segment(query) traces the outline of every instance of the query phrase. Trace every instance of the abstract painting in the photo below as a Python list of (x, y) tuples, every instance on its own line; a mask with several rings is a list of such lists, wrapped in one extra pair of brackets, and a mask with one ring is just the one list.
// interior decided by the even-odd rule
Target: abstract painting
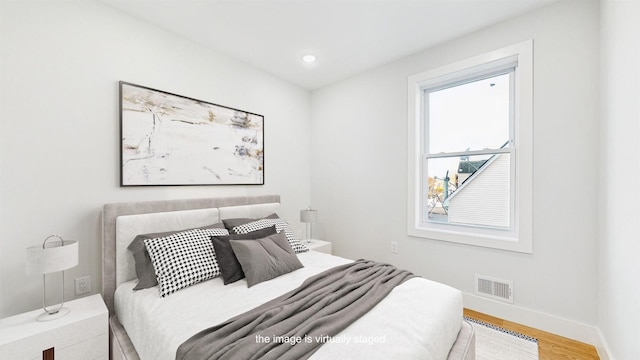
[(264, 185), (264, 116), (121, 81), (120, 86), (121, 173), (121, 186), (169, 185)]

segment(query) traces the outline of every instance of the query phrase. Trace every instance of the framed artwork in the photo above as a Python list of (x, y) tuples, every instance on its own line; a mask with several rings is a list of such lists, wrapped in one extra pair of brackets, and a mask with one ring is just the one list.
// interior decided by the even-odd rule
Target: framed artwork
[(252, 113), (121, 81), (120, 88), (121, 174), (121, 186), (176, 185), (264, 185), (264, 116)]

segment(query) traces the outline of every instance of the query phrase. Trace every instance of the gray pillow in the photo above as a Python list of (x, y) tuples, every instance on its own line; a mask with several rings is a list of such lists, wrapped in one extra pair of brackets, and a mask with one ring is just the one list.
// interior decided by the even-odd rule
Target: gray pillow
[[(157, 238), (161, 238), (173, 235), (177, 233), (187, 231), (192, 229), (185, 229), (183, 230), (137, 235), (127, 248), (133, 255), (135, 263), (135, 267), (138, 283), (133, 290), (139, 290), (154, 287), (158, 284), (154, 268), (147, 250), (144, 243), (144, 240)], [(202, 227), (199, 229), (212, 229), (216, 228), (221, 229), (225, 229), (223, 222), (208, 226)]]
[(303, 267), (303, 266), (292, 249), (284, 233), (283, 232), (253, 241), (233, 240), (229, 241), (246, 277), (248, 286), (250, 287), (264, 281), (269, 280)]
[(300, 253), (310, 251), (294, 234), (290, 226), (284, 219), (276, 218), (275, 219), (269, 218), (258, 219), (258, 220), (237, 226), (228, 231), (232, 234), (237, 233), (246, 233), (251, 232), (268, 227), (275, 226), (278, 232), (283, 232), (288, 240), (291, 247), (295, 253)]
[(225, 236), (215, 236), (211, 237), (219, 267), (220, 267), (222, 277), (225, 285), (232, 283), (245, 278), (241, 265), (238, 261), (236, 256), (234, 253), (229, 240), (254, 240), (272, 235), (277, 233), (275, 226), (244, 234), (233, 234)]
[(277, 219), (280, 217), (275, 213), (263, 218), (241, 218), (223, 219), (222, 221), (224, 225), (229, 231), (230, 233), (234, 233), (231, 230), (235, 227), (262, 219)]

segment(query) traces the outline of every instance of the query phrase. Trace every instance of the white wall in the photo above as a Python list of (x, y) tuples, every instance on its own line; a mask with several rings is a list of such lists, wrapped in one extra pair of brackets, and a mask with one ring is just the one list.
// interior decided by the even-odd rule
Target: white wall
[(640, 359), (640, 257), (640, 176), (640, 159), (638, 152), (640, 141), (640, 11), (640, 2), (634, 1), (604, 0), (601, 4), (602, 53), (601, 80), (601, 133), (602, 150), (601, 158), (601, 208), (602, 225), (600, 230), (598, 307), (599, 325), (608, 342), (608, 352), (614, 359)]
[[(25, 273), (25, 248), (55, 233), (80, 242), (80, 264), (66, 273), (66, 298), (73, 298), (73, 279), (85, 275), (92, 276), (94, 293), (100, 292), (101, 260), (100, 214), (103, 203), (126, 201), (276, 193), (282, 196), (284, 216), (293, 220), (293, 225), (303, 229), (297, 222), (298, 211), (309, 203), (310, 151), (309, 125), (310, 109), (308, 92), (229, 58), (99, 4), (61, 1), (13, 2), (2, 1), (0, 11), (0, 212), (0, 318), (40, 307), (42, 280), (41, 276)], [(126, 81), (265, 115), (265, 186), (220, 186), (119, 188), (119, 139), (118, 80)], [(60, 295), (52, 294), (50, 302), (57, 300)]]
[[(598, 92), (599, 20), (597, 1), (564, 1), (532, 13), (465, 36), (312, 93), (312, 186), (312, 205), (319, 209), (320, 224), (316, 227), (318, 235), (332, 242), (336, 255), (354, 258), (364, 257), (396, 264), (425, 277), (451, 285), (469, 294), (473, 293), (474, 274), (478, 273), (514, 281), (514, 306), (465, 296), (466, 306), (583, 340), (594, 342), (597, 304), (597, 222), (601, 212), (597, 209), (598, 177)], [(407, 76), (523, 41), (534, 38), (534, 164), (533, 255), (523, 254), (415, 238), (406, 236), (407, 150)], [(399, 242), (399, 254), (390, 254), (390, 241)], [(581, 174), (578, 180), (573, 177), (577, 168)]]
[[(313, 206), (320, 209), (320, 223), (313, 231), (332, 242), (337, 255), (372, 258), (392, 262), (471, 294), (475, 272), (515, 280), (515, 306), (465, 297), (468, 306), (551, 330), (587, 340), (589, 334), (576, 334), (581, 323), (598, 324), (607, 339), (612, 359), (638, 358), (639, 319), (639, 191), (633, 186), (606, 186), (623, 179), (630, 184), (639, 184), (637, 152), (640, 93), (638, 79), (638, 2), (603, 0), (601, 19), (596, 1), (565, 1), (517, 19), (480, 31), (315, 92), (310, 100), (308, 92), (231, 59), (98, 4), (74, 2), (0, 2), (0, 268), (0, 317), (40, 307), (41, 278), (24, 272), (24, 248), (54, 232), (81, 242), (81, 264), (67, 273), (67, 298), (72, 298), (72, 279), (91, 274), (94, 292), (100, 291), (100, 207), (106, 202), (210, 196), (281, 193), (286, 217), (297, 218), (297, 210), (307, 205), (312, 191)], [(526, 255), (406, 237), (406, 76), (528, 39), (535, 38), (534, 203), (534, 254)], [(118, 79), (263, 114), (266, 122), (266, 186), (119, 188)], [(602, 68), (599, 67), (598, 21), (602, 20)], [(390, 254), (390, 241), (399, 241), (399, 255)], [(571, 176), (580, 167), (580, 182)], [(600, 94), (602, 122), (598, 124)], [(538, 320), (525, 314), (541, 314)], [(546, 321), (557, 316), (560, 322)]]

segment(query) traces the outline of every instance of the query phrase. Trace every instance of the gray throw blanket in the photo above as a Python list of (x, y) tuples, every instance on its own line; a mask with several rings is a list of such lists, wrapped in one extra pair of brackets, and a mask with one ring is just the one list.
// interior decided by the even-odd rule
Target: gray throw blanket
[(233, 359), (307, 359), (330, 337), (336, 335), (379, 303), (396, 286), (413, 277), (412, 273), (398, 269), (393, 266), (366, 260), (359, 260), (355, 262), (335, 267), (309, 278), (299, 287), (250, 311), (239, 315), (223, 323), (200, 332), (181, 344), (176, 353), (176, 360)]

